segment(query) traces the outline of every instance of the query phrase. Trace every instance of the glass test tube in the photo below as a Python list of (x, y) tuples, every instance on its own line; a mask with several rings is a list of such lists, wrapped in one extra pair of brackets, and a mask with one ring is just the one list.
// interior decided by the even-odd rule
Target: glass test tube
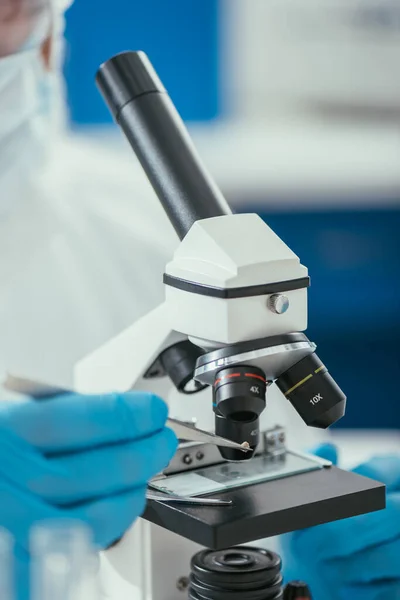
[(32, 529), (31, 536), (31, 600), (99, 600), (99, 592), (97, 578), (97, 557), (92, 547), (90, 530), (83, 523), (70, 520), (57, 520), (43, 522)]

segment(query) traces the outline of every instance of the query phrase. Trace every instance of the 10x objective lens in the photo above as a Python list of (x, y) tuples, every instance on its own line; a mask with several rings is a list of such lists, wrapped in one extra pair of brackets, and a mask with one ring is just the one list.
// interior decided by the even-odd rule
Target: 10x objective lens
[(215, 430), (216, 434), (242, 444), (246, 441), (253, 451), (245, 453), (231, 448), (219, 448), (222, 458), (233, 461), (249, 460), (252, 456), (259, 442), (259, 417), (266, 406), (266, 394), (267, 384), (264, 372), (257, 367), (245, 366), (222, 369), (217, 373), (213, 391), (213, 408), (215, 415)]
[(291, 403), (307, 425), (318, 428), (325, 429), (338, 421), (345, 413), (346, 397), (329, 373), (327, 369), (315, 353), (309, 355), (282, 374), (276, 381), (278, 387)]

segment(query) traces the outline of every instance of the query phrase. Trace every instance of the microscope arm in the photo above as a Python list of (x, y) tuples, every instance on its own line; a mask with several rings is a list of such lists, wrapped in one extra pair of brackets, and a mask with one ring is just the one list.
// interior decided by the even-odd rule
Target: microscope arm
[(74, 372), (75, 389), (82, 393), (103, 393), (117, 391), (123, 392), (134, 389), (152, 392), (166, 398), (173, 386), (169, 377), (158, 377), (146, 378), (145, 375), (163, 351), (179, 342), (187, 340), (187, 336), (177, 333), (170, 328), (166, 304), (163, 303), (140, 319), (131, 326), (76, 364)]

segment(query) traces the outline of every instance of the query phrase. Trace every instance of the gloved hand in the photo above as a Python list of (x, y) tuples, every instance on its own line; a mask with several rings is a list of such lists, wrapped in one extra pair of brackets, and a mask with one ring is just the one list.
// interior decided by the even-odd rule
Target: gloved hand
[(150, 478), (167, 466), (177, 447), (177, 441), (173, 432), (165, 427), (167, 407), (161, 400), (148, 394), (130, 393), (99, 396), (66, 395), (36, 402), (29, 401), (13, 404), (0, 404), (0, 526), (10, 531), (14, 536), (19, 600), (28, 598), (29, 535), (31, 526), (40, 520), (59, 518), (78, 519), (92, 528), (95, 544), (100, 548), (105, 548), (123, 535), (145, 508), (146, 484)]
[[(354, 469), (355, 473), (380, 481), (387, 485), (387, 506), (385, 510), (326, 524), (316, 527), (282, 536), (281, 541), (285, 580), (302, 579), (309, 584), (314, 600), (400, 600), (400, 452), (399, 455), (374, 458)], [(327, 445), (319, 448), (316, 454), (336, 463), (337, 455), (334, 447)]]

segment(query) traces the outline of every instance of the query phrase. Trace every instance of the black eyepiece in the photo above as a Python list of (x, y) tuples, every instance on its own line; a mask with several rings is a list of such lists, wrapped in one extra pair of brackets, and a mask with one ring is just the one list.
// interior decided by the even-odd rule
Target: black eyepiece
[(166, 93), (165, 89), (148, 58), (144, 52), (123, 52), (113, 57), (99, 68), (96, 77), (96, 82), (114, 118), (118, 121), (121, 110), (129, 103), (145, 94), (154, 93)]
[(276, 380), (277, 386), (287, 398), (304, 421), (309, 426), (324, 429), (328, 428), (345, 415), (346, 397), (329, 373), (327, 369), (315, 353), (312, 353), (291, 367)]
[(142, 52), (124, 52), (113, 57), (102, 65), (97, 74), (96, 81), (100, 91), (111, 113), (128, 140), (179, 237), (183, 239), (194, 223), (199, 220), (226, 215), (232, 213), (221, 192), (201, 161), (184, 124), (147, 56)]
[(213, 391), (213, 408), (215, 415), (215, 430), (216, 434), (241, 444), (247, 441), (253, 452), (246, 453), (229, 448), (219, 448), (222, 458), (232, 461), (248, 460), (253, 456), (259, 442), (259, 417), (266, 406), (266, 394), (267, 384), (264, 372), (256, 367), (245, 366), (222, 369), (216, 376)]

